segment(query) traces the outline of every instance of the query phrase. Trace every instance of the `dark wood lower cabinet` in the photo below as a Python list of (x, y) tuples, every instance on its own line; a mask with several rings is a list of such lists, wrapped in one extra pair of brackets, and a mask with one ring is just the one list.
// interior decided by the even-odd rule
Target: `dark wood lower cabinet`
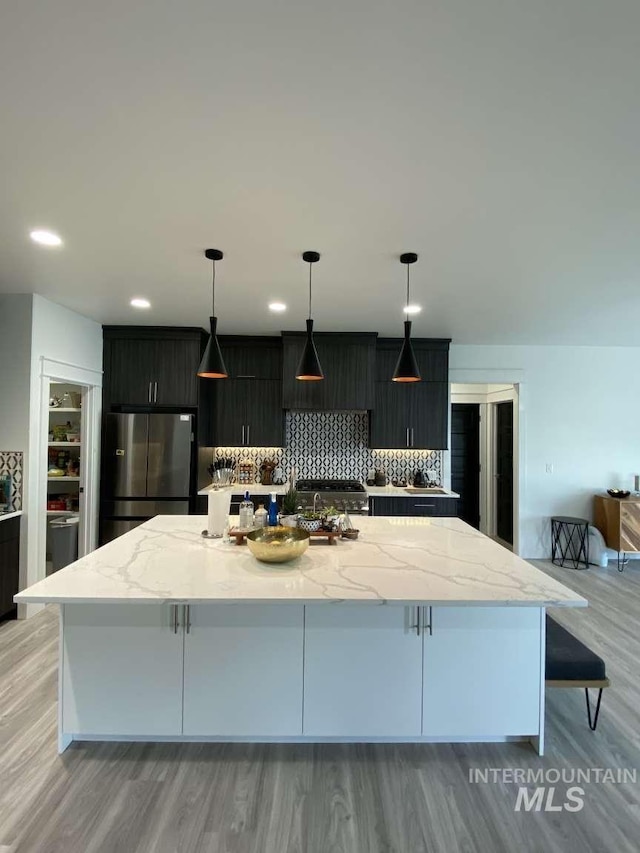
[(16, 606), (13, 601), (13, 597), (19, 591), (19, 562), (20, 540), (20, 517), (0, 521), (0, 620), (13, 617), (16, 612)]
[(448, 498), (425, 495), (417, 497), (369, 496), (369, 516), (401, 516), (434, 517), (457, 517), (458, 500), (454, 498)]

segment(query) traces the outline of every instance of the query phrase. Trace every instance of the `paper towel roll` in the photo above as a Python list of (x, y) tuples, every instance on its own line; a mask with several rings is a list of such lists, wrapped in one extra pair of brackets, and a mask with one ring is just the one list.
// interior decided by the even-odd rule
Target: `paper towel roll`
[(229, 517), (231, 496), (231, 489), (209, 490), (208, 499), (208, 509), (207, 532), (210, 536), (221, 537), (224, 533), (225, 528)]

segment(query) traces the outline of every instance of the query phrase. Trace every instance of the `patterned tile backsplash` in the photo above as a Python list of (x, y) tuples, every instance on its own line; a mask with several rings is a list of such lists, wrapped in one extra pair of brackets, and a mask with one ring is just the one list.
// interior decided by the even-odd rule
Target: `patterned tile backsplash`
[(367, 447), (368, 431), (368, 414), (364, 412), (335, 412), (325, 413), (292, 411), (286, 413), (286, 430), (287, 446), (283, 448), (216, 448), (216, 458), (232, 458), (236, 464), (240, 459), (253, 461), (258, 469), (263, 459), (272, 459), (283, 469), (286, 477), (294, 466), (299, 478), (332, 478), (365, 480), (370, 469), (377, 468), (385, 471), (389, 481), (410, 479), (418, 468), (432, 481), (442, 486), (443, 451), (414, 450), (373, 450)]
[(17, 511), (22, 509), (23, 458), (23, 453), (18, 451), (0, 451), (0, 496), (0, 504), (7, 503), (7, 511)]

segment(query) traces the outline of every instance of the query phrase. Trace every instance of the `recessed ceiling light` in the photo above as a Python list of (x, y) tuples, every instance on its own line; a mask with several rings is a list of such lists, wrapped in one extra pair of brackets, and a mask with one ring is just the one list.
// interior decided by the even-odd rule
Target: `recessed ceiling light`
[(133, 298), (130, 302), (130, 306), (140, 309), (146, 309), (151, 307), (151, 303), (147, 299), (143, 298)]
[(270, 311), (279, 313), (285, 311), (287, 307), (284, 303), (278, 301), (269, 303), (268, 307)]
[(30, 236), (33, 241), (42, 245), (53, 247), (61, 246), (63, 241), (58, 235), (52, 232), (45, 230), (36, 229), (30, 232)]
[(415, 314), (420, 313), (422, 309), (421, 306), (414, 304), (409, 304), (403, 309), (404, 313), (409, 314)]

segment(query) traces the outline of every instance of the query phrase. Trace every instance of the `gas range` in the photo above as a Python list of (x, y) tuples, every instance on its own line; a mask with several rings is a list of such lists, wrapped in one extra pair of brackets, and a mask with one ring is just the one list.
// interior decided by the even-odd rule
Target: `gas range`
[(346, 509), (349, 513), (358, 514), (368, 514), (368, 498), (365, 487), (358, 480), (322, 479), (299, 479), (296, 483), (296, 489), (299, 494), (301, 504), (307, 509), (313, 509), (314, 496), (317, 496), (315, 503), (316, 509), (324, 509), (333, 506), (342, 511)]

